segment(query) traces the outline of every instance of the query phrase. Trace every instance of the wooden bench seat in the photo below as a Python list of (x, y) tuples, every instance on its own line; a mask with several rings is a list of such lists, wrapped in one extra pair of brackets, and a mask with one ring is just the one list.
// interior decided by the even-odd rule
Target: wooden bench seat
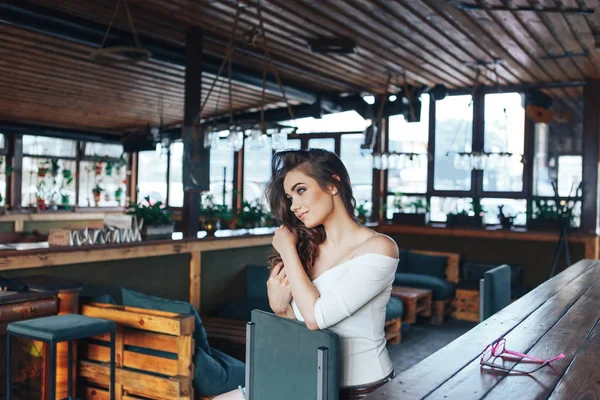
[[(447, 257), (446, 276), (446, 280), (457, 285), (459, 281), (459, 276), (460, 254), (457, 253), (419, 250), (409, 250), (412, 252), (427, 255)], [(455, 297), (442, 300), (434, 300), (432, 303), (432, 311), (431, 324), (442, 324), (445, 317), (453, 313), (453, 306), (455, 303)]]

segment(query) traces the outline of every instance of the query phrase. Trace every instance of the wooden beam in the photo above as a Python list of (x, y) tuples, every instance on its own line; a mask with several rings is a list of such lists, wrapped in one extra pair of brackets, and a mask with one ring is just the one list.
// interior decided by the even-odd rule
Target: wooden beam
[(186, 33), (186, 60), (185, 83), (184, 112), (184, 120), (182, 136), (184, 145), (183, 164), (183, 176), (184, 202), (182, 212), (182, 229), (184, 237), (196, 237), (199, 229), (199, 212), (200, 190), (209, 189), (210, 152), (203, 147), (204, 135), (200, 130), (194, 129), (196, 117), (201, 110), (202, 98), (202, 47), (203, 31), (197, 27), (191, 27)]
[(190, 253), (190, 284), (189, 301), (198, 311), (200, 310), (201, 290), (200, 286), (201, 282), (201, 251), (194, 251)]
[(22, 165), (23, 154), (22, 143), (22, 135), (9, 135), (8, 147), (9, 153), (6, 159), (6, 163), (10, 162), (13, 169), (9, 182), (9, 186), (7, 189), (7, 193), (6, 206), (10, 205), (12, 210), (17, 210), (21, 208), (22, 198), (22, 180), (23, 176)]
[(584, 88), (583, 142), (583, 193), (581, 219), (581, 231), (588, 233), (597, 234), (599, 231), (599, 185), (598, 181), (599, 177), (598, 171), (599, 165), (600, 142), (599, 138), (600, 132), (600, 117), (598, 110), (600, 107), (600, 80), (590, 80)]

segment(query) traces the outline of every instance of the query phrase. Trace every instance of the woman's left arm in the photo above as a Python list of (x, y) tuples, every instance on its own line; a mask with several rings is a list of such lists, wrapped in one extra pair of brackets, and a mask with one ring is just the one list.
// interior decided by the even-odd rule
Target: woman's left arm
[(297, 238), (296, 234), (285, 227), (281, 227), (275, 231), (273, 239), (273, 246), (279, 253), (285, 266), (287, 277), (289, 283), (292, 296), (304, 320), (307, 327), (312, 330), (319, 329), (315, 316), (315, 305), (320, 295), (306, 273), (297, 252), (296, 248)]
[(320, 296), (318, 291), (310, 280), (305, 271), (295, 248), (285, 253), (280, 253), (286, 268), (287, 277), (294, 300), (304, 320), (307, 327), (312, 330), (319, 330), (314, 311), (316, 303)]

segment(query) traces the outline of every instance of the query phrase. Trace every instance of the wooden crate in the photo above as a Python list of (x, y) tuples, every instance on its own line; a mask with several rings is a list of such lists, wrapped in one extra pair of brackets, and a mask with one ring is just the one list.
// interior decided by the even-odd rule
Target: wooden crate
[(464, 320), (476, 322), (479, 322), (479, 290), (457, 289), (456, 293), (455, 308), (453, 315), (457, 320)]
[[(154, 310), (97, 303), (82, 306), (81, 314), (92, 317), (114, 320), (117, 324), (115, 349), (116, 371), (116, 399), (135, 399), (139, 398), (163, 400), (170, 399), (194, 400), (193, 383), (194, 368), (193, 364), (194, 344), (193, 340), (194, 322), (193, 316)], [(87, 399), (108, 399), (110, 349), (108, 345), (111, 336), (107, 334), (93, 338), (105, 342), (104, 344), (87, 343), (80, 355), (79, 366), (79, 375), (84, 383), (83, 391)], [(144, 354), (125, 347), (130, 346), (176, 354), (176, 359), (161, 356)]]

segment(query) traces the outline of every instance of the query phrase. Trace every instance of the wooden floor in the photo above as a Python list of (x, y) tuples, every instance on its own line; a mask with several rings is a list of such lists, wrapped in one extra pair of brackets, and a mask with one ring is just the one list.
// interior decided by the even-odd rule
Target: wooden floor
[(426, 321), (419, 319), (414, 325), (405, 325), (401, 343), (396, 345), (388, 345), (387, 348), (393, 363), (395, 374), (399, 373), (409, 368), (427, 357), (448, 344), (468, 331), (476, 325), (476, 323), (465, 321), (459, 321), (449, 318), (441, 325), (433, 325)]

